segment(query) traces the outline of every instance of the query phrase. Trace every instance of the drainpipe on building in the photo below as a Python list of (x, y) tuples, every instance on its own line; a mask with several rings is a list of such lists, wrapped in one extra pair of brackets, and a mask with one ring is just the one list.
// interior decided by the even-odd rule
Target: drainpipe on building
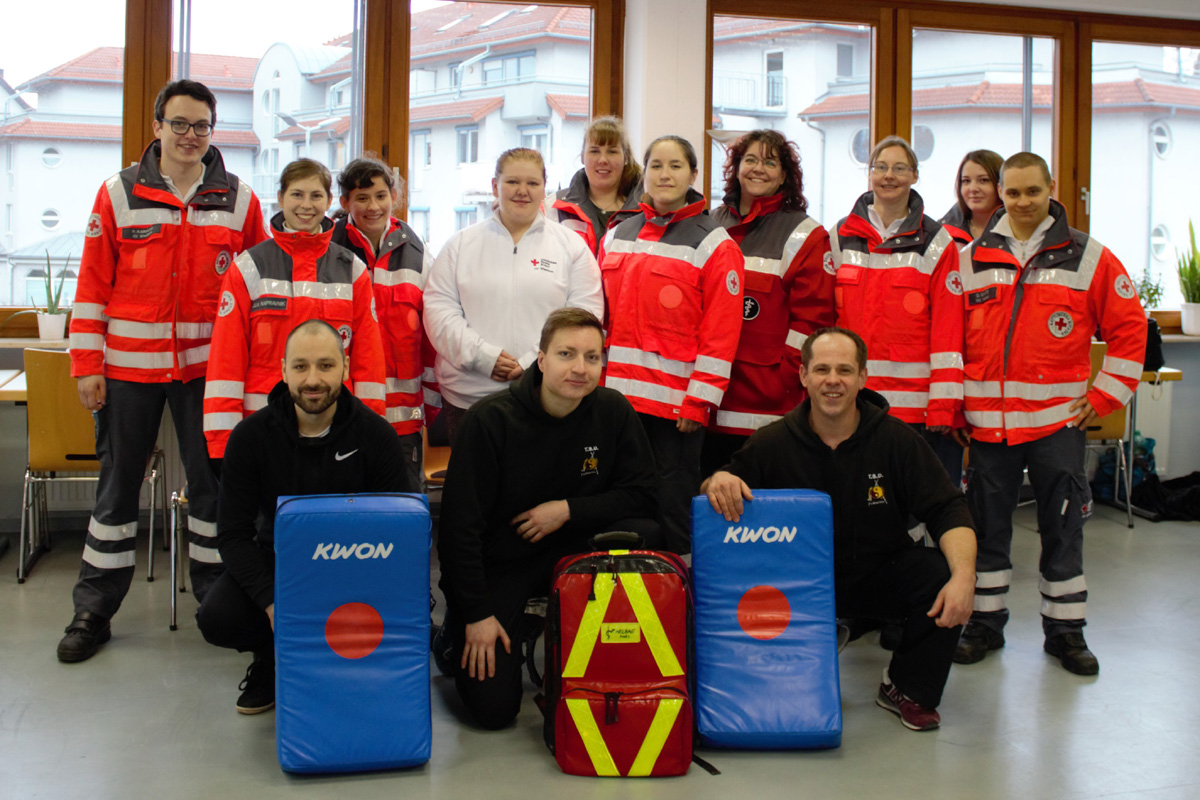
[(487, 45), (484, 51), (460, 63), (455, 69), (458, 74), (458, 78), (456, 88), (456, 99), (460, 99), (462, 92), (462, 81), (466, 68), (480, 61), (490, 54), (491, 46)]
[(827, 132), (814, 124), (808, 119), (801, 117), (807, 126), (818, 133), (821, 139), (821, 147), (820, 162), (821, 174), (819, 184), (821, 200), (820, 213), (813, 216), (829, 229), (825, 215), (825, 208), (826, 196), (825, 192), (827, 167), (825, 159), (827, 144), (826, 140)]

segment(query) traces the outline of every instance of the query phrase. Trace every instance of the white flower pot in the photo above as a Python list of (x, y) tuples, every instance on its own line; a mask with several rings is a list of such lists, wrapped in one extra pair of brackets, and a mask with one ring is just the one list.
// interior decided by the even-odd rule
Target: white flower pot
[(53, 315), (38, 310), (37, 315), (39, 338), (43, 340), (61, 340), (66, 338), (66, 330), (67, 312), (61, 312)]
[(1181, 324), (1182, 332), (1186, 335), (1200, 336), (1200, 303), (1191, 303), (1185, 302), (1181, 304)]

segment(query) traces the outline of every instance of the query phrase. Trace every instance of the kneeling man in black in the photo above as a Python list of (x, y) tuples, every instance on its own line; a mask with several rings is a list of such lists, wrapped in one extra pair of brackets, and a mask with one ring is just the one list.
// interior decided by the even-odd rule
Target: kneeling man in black
[[(900, 717), (904, 726), (913, 730), (935, 730), (941, 722), (937, 712), (962, 624), (970, 617), (974, 595), (976, 542), (973, 523), (961, 491), (954, 487), (931, 447), (912, 428), (887, 413), (888, 402), (867, 388), (867, 347), (858, 335), (843, 328), (823, 328), (810, 335), (803, 345), (800, 377), (809, 397), (779, 420), (758, 430), (732, 458), (730, 465), (710, 477), (702, 487), (714, 509), (731, 522), (740, 519), (744, 499), (753, 499), (751, 489), (810, 488), (830, 494), (833, 508), (835, 593), (838, 616), (903, 620), (903, 633), (879, 689), (876, 704)], [(910, 515), (925, 524), (937, 547), (926, 547), (908, 533)]]
[(440, 585), (449, 603), (444, 631), (451, 639), (451, 665), (460, 697), (482, 728), (506, 728), (518, 714), (523, 691), (519, 630), (527, 600), (547, 593), (554, 564), (562, 556), (588, 550), (588, 537), (604, 531), (631, 530), (642, 534), (648, 546), (656, 546), (654, 463), (647, 438), (632, 407), (620, 392), (597, 387), (603, 360), (603, 329), (594, 314), (568, 307), (551, 313), (543, 327), (536, 364), (510, 387), (474, 404), (462, 423), (451, 456), (443, 492), (438, 547), (442, 574)]
[(279, 496), (411, 491), (400, 440), (390, 424), (342, 387), (349, 371), (340, 333), (322, 320), (310, 320), (297, 326), (288, 336), (282, 368), (283, 380), (271, 390), (267, 406), (241, 421), (232, 431), (223, 460), (217, 518), (217, 545), (227, 569), (210, 590), (195, 616), (203, 636), (212, 644), (255, 654), (247, 671), (236, 706), (238, 713), (256, 714), (274, 707), (274, 517)]

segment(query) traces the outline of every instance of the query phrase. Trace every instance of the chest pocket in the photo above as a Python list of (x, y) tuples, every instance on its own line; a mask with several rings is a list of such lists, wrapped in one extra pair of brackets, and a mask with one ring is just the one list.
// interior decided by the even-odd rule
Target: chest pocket
[[(109, 311), (111, 316), (124, 317), (123, 308), (147, 307), (157, 309), (170, 299), (174, 284), (173, 277), (176, 266), (173, 262), (173, 248), (169, 247), (168, 225), (156, 223), (152, 225), (121, 227), (118, 232), (119, 263), (115, 278)], [(133, 319), (141, 316), (134, 312)]]
[(736, 359), (746, 363), (765, 366), (777, 365), (782, 361), (787, 334), (787, 316), (786, 290), (779, 276), (767, 273), (747, 270), (744, 275), (743, 321)]
[(667, 358), (687, 362), (694, 361), (698, 348), (697, 332), (701, 316), (702, 294), (699, 284), (701, 271), (682, 261), (656, 259), (651, 264), (644, 284), (640, 289), (640, 315), (645, 334), (646, 344)]
[(835, 303), (840, 316), (851, 295), (857, 291), (857, 287), (863, 282), (864, 267), (844, 264), (837, 268), (835, 279)]

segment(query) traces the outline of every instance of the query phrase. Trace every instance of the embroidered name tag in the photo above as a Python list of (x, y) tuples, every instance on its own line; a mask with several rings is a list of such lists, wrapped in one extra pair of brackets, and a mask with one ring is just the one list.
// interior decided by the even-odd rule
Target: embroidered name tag
[(131, 241), (145, 240), (161, 232), (162, 224), (154, 224), (154, 225), (143, 227), (131, 227), (121, 228), (121, 236), (122, 240)]
[(972, 292), (968, 294), (968, 303), (971, 305), (976, 305), (988, 302), (997, 298), (997, 287), (993, 286), (976, 292)]
[(251, 309), (251, 313), (268, 310), (278, 310), (282, 311), (287, 309), (288, 298), (282, 297), (265, 296), (257, 299), (252, 302)]

